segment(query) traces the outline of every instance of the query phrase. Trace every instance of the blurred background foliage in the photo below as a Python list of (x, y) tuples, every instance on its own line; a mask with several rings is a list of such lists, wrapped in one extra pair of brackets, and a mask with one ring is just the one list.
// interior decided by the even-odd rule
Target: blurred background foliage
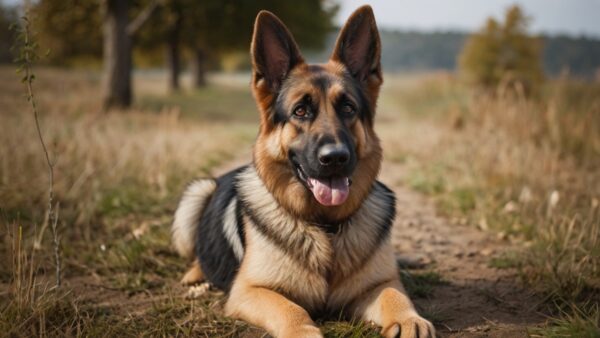
[(13, 31), (11, 31), (10, 26), (15, 24), (18, 18), (16, 8), (12, 7), (8, 7), (0, 6), (0, 62), (4, 63), (12, 61), (13, 55), (11, 52), (11, 48), (15, 40), (15, 36)]
[(256, 13), (264, 9), (272, 11), (282, 19), (293, 32), (299, 43), (307, 48), (318, 49), (323, 47), (324, 40), (333, 27), (332, 20), (338, 9), (337, 4), (319, 0), (306, 0), (300, 7), (295, 3), (270, 0), (249, 1), (219, 0), (198, 1), (188, 0), (149, 0), (113, 1), (68, 0), (64, 1), (41, 0), (31, 5), (41, 50), (50, 50), (47, 62), (54, 65), (68, 66), (79, 65), (96, 67), (102, 64), (104, 71), (104, 108), (116, 108), (129, 107), (132, 101), (131, 78), (130, 74), (135, 66), (158, 67), (163, 63), (169, 72), (168, 82), (170, 90), (178, 90), (180, 86), (180, 73), (188, 67), (193, 75), (193, 84), (197, 87), (205, 86), (205, 71), (218, 69), (237, 70), (249, 67), (247, 52)]
[(488, 19), (484, 28), (469, 38), (460, 56), (460, 68), (467, 80), (473, 84), (489, 90), (495, 90), (501, 83), (506, 86), (518, 83), (523, 91), (527, 93), (537, 91), (543, 79), (543, 73), (541, 55), (541, 40), (527, 35), (528, 19), (518, 6), (514, 5), (507, 10), (503, 22), (499, 22), (492, 18)]
[[(162, 3), (136, 37), (134, 52), (135, 65), (143, 68), (161, 67), (165, 61), (164, 47), (168, 23), (172, 21), (177, 8), (185, 8), (181, 34), (184, 64), (192, 64), (194, 47), (198, 45), (211, 46), (207, 53), (207, 70), (217, 70), (227, 66), (231, 70), (248, 69), (249, 63), (246, 57), (253, 19), (258, 9), (270, 9), (284, 20), (303, 48), (314, 49), (309, 55), (318, 60), (323, 60), (328, 56), (329, 50), (336, 36), (332, 19), (339, 7), (331, 1), (306, 1), (302, 6), (292, 3), (269, 0), (253, 1), (223, 1), (211, 0), (199, 2), (188, 0), (170, 0)], [(45, 62), (56, 65), (100, 66), (102, 56), (102, 36), (100, 2), (88, 0), (42, 0), (36, 3), (37, 29), (42, 47), (52, 50)], [(413, 70), (453, 70), (457, 68), (459, 55), (469, 36), (468, 32), (452, 31), (425, 32), (382, 28), (381, 33), (383, 44), (383, 67), (389, 72)], [(567, 71), (572, 75), (589, 79), (594, 78), (600, 65), (600, 40), (591, 37), (559, 35), (541, 35), (535, 37), (540, 51), (544, 74), (555, 76)], [(9, 52), (12, 39), (8, 26), (19, 18), (15, 6), (0, 3), (0, 63), (9, 63), (13, 59)], [(150, 0), (135, 0), (131, 6), (132, 16), (150, 3)], [(487, 23), (501, 24), (494, 19)], [(232, 59), (238, 61), (232, 66)]]
[[(136, 62), (147, 67), (160, 67), (165, 59), (164, 48), (174, 36), (182, 46), (186, 59), (193, 60), (191, 55), (197, 48), (202, 48), (209, 58), (216, 61), (230, 53), (246, 52), (252, 33), (252, 27), (256, 13), (263, 9), (270, 10), (280, 17), (293, 32), (298, 42), (306, 48), (319, 49), (324, 48), (324, 37), (334, 28), (332, 21), (338, 6), (318, 0), (303, 2), (302, 6), (288, 2), (269, 0), (250, 1), (216, 0), (199, 1), (187, 0), (163, 0), (148, 18), (148, 24), (143, 25), (135, 40)], [(99, 64), (102, 56), (102, 21), (101, 2), (88, 0), (41, 0), (33, 5), (41, 47), (52, 50), (46, 62), (56, 65), (70, 65), (84, 63)], [(136, 0), (130, 2), (130, 18), (152, 4), (151, 0)], [(218, 69), (222, 66), (217, 62), (212, 62), (209, 69)], [(13, 21), (17, 18), (13, 15), (4, 19)], [(10, 58), (6, 56), (0, 61), (11, 62)], [(2, 11), (15, 11), (9, 7), (5, 7)]]
[[(247, 50), (251, 36), (254, 17), (260, 9), (271, 10), (282, 19), (294, 34), (309, 60), (326, 61), (336, 36), (334, 19), (340, 5), (330, 0), (308, 0), (299, 5), (294, 3), (271, 0), (250, 1), (218, 0), (195, 1), (191, 0), (129, 0), (125, 2), (81, 0), (40, 0), (32, 3), (35, 29), (41, 50), (50, 52), (43, 62), (56, 66), (71, 67), (104, 68), (104, 107), (130, 107), (132, 94), (130, 73), (135, 69), (152, 69), (163, 68), (168, 70), (168, 86), (172, 91), (180, 88), (180, 74), (188, 71), (191, 75), (194, 88), (206, 85), (206, 71), (249, 71), (250, 63)], [(493, 90), (500, 84), (511, 88), (515, 83), (525, 94), (538, 93), (545, 76), (553, 77), (562, 74), (589, 80), (600, 77), (600, 40), (582, 37), (531, 35), (527, 30), (530, 18), (516, 5), (507, 9), (502, 20), (490, 17), (480, 30), (472, 34), (455, 31), (421, 32), (381, 29), (383, 52), (382, 56), (383, 68), (388, 72), (446, 70), (459, 70), (464, 80), (480, 89)], [(5, 4), (0, 8), (0, 43), (7, 45), (0, 50), (0, 63), (12, 61), (9, 45), (15, 42), (7, 26), (16, 22), (19, 14), (16, 7)], [(107, 33), (116, 28), (117, 16), (128, 27), (114, 34)], [(126, 4), (118, 13), (116, 3)]]
[[(283, 19), (303, 47), (313, 49), (312, 55), (318, 59), (324, 59), (330, 53), (328, 47), (333, 44), (335, 37), (332, 20), (338, 5), (329, 1), (307, 1), (301, 6), (291, 3), (270, 0), (252, 1), (223, 1), (211, 0), (199, 2), (188, 0), (169, 0), (157, 9), (136, 39), (135, 56), (135, 66), (161, 67), (165, 58), (163, 49), (167, 25), (179, 7), (186, 9), (181, 37), (184, 48), (184, 61), (192, 61), (192, 52), (195, 44), (210, 46), (210, 55), (209, 69), (221, 69), (223, 65), (222, 59), (227, 59), (226, 54), (247, 52), (253, 19), (258, 9), (270, 9)], [(45, 61), (55, 65), (100, 65), (102, 54), (102, 36), (100, 2), (89, 0), (42, 0), (36, 3), (37, 29), (43, 48), (50, 49), (51, 53)], [(455, 31), (421, 32), (409, 30), (385, 29), (381, 31), (384, 51), (383, 56), (384, 69), (388, 71), (423, 70), (454, 70), (461, 50), (470, 33)], [(559, 35), (543, 35), (535, 37), (539, 43), (544, 73), (554, 76), (566, 71), (575, 76), (593, 78), (600, 64), (600, 40), (591, 37)], [(9, 52), (12, 39), (8, 26), (18, 19), (16, 7), (0, 2), (0, 63), (8, 63), (13, 60)], [(132, 2), (130, 11), (135, 14), (148, 4), (150, 0), (137, 0)], [(248, 67), (249, 63), (245, 59), (233, 68)]]

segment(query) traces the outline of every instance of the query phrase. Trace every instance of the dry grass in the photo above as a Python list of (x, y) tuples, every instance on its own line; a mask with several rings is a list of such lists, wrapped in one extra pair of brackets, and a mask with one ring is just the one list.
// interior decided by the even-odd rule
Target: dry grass
[(536, 328), (531, 330), (530, 335), (533, 338), (543, 337), (548, 338), (576, 337), (581, 338), (596, 338), (600, 337), (600, 312), (597, 303), (592, 305), (588, 304), (584, 304), (583, 306), (571, 305), (568, 310), (563, 310), (558, 317), (549, 319), (550, 325), (543, 328)]
[[(191, 303), (169, 288), (186, 265), (170, 250), (168, 224), (180, 193), (187, 182), (197, 176), (210, 175), (217, 166), (232, 158), (249, 152), (256, 130), (254, 106), (249, 91), (221, 86), (171, 97), (165, 95), (142, 74), (135, 83), (144, 90), (137, 93), (153, 103), (151, 107), (140, 106), (125, 112), (101, 113), (97, 90), (99, 82), (96, 73), (42, 69), (36, 72), (39, 105), (42, 115), (41, 126), (55, 164), (55, 194), (61, 205), (61, 231), (63, 235), (66, 285), (62, 290), (50, 290), (45, 286), (53, 271), (48, 234), (35, 233), (45, 221), (47, 186), (46, 168), (18, 77), (11, 68), (0, 68), (0, 100), (3, 108), (0, 112), (0, 223), (2, 223), (0, 253), (4, 257), (14, 257), (14, 264), (0, 264), (0, 330), (14, 336), (97, 336), (113, 332), (119, 336), (138, 336), (140, 332), (169, 336), (190, 332), (205, 335), (221, 336), (225, 330), (245, 326), (220, 318), (217, 324), (218, 312), (206, 310), (209, 327), (202, 327), (195, 322), (180, 326), (177, 322), (208, 303), (189, 310)], [(158, 293), (152, 299), (169, 298), (171, 303), (156, 300), (140, 307), (123, 312), (114, 310), (110, 304), (98, 306), (99, 299), (86, 299), (82, 283), (100, 285), (104, 290), (117, 292), (119, 300), (145, 292)], [(221, 109), (224, 96), (236, 103), (235, 121), (212, 118), (215, 110)], [(182, 113), (176, 100), (190, 102)], [(34, 242), (41, 238), (41, 248), (33, 250)], [(19, 224), (18, 232), (12, 228), (15, 223)]]
[[(151, 335), (235, 336), (252, 328), (221, 316), (222, 295), (213, 294), (198, 300), (185, 300), (175, 280), (186, 266), (169, 247), (168, 224), (183, 185), (195, 176), (210, 174), (219, 163), (248, 152), (256, 131), (255, 108), (244, 80), (199, 91), (167, 96), (160, 79), (147, 75), (137, 77), (136, 86), (140, 100), (134, 110), (101, 114), (97, 90), (100, 78), (94, 73), (40, 70), (37, 82), (44, 135), (56, 160), (56, 195), (60, 202), (67, 292), (57, 293), (42, 287), (53, 271), (46, 238), (40, 251), (31, 251), (36, 234), (45, 217), (46, 171), (19, 82), (12, 69), (0, 69), (0, 124), (0, 221), (4, 223), (0, 255), (22, 259), (22, 265), (0, 264), (0, 330), (31, 335), (139, 336), (141, 331)], [(388, 77), (379, 110), (378, 126), (388, 161), (403, 161), (412, 172), (407, 182), (416, 189), (435, 196), (441, 210), (457, 223), (467, 223), (498, 232), (500, 237), (520, 243), (524, 250), (493, 261), (490, 265), (520, 267), (525, 281), (559, 303), (597, 302), (600, 279), (600, 86), (564, 81), (549, 84), (541, 99), (533, 100), (502, 91), (493, 96), (473, 96), (446, 74), (423, 77)], [(323, 322), (327, 336), (377, 336), (373, 328), (362, 324)], [(565, 310), (563, 321), (550, 322), (557, 328), (580, 321), (595, 329), (593, 310), (577, 317), (573, 310)], [(413, 277), (416, 292), (428, 296), (428, 285), (443, 282), (434, 275)], [(15, 246), (15, 224), (23, 225), (18, 251)], [(151, 299), (141, 305), (141, 296)], [(26, 323), (30, 330), (20, 332)]]
[[(520, 244), (521, 252), (496, 259), (491, 266), (520, 267), (524, 281), (557, 303), (590, 301), (596, 303), (600, 300), (600, 86), (562, 79), (548, 84), (541, 98), (529, 99), (512, 90), (501, 88), (493, 95), (473, 95), (450, 76), (440, 75), (429, 78), (410, 88), (397, 87), (396, 101), (416, 132), (407, 131), (410, 142), (389, 144), (400, 149), (405, 155), (398, 160), (405, 161), (413, 170), (407, 183), (417, 190), (435, 196), (441, 210), (457, 223), (467, 223), (498, 232), (498, 236)], [(590, 324), (600, 333), (597, 322)]]
[[(39, 73), (40, 106), (46, 117), (41, 122), (56, 162), (56, 194), (61, 203), (61, 216), (66, 223), (76, 225), (84, 238), (90, 239), (90, 227), (101, 218), (126, 214), (135, 211), (145, 211), (156, 214), (163, 213), (165, 207), (172, 208), (177, 195), (187, 180), (198, 175), (208, 175), (215, 166), (232, 157), (241, 149), (248, 151), (250, 141), (255, 133), (254, 126), (246, 123), (229, 123), (201, 120), (203, 106), (198, 107), (199, 118), (192, 122), (180, 117), (179, 109), (168, 105), (155, 114), (137, 110), (100, 114), (93, 76), (86, 82), (85, 77), (68, 74), (60, 79), (58, 87), (49, 82), (58, 75), (52, 70)], [(2, 97), (7, 102), (1, 117), (3, 126), (7, 126), (0, 135), (0, 156), (3, 160), (0, 169), (0, 195), (4, 216), (10, 219), (20, 219), (27, 222), (40, 222), (42, 218), (41, 198), (47, 186), (39, 153), (39, 145), (35, 143), (33, 127), (19, 95)], [(2, 69), (3, 81), (11, 81), (8, 69)], [(11, 85), (3, 82), (3, 86)]]
[(50, 286), (51, 282), (39, 277), (39, 271), (40, 259), (34, 250), (26, 244), (23, 235), (23, 230), (21, 226), (12, 225), (6, 228), (10, 242), (10, 255), (6, 257), (10, 259), (12, 275), (9, 283), (3, 286), (4, 291), (0, 296), (0, 331), (7, 336), (38, 336), (42, 337), (69, 334), (73, 335), (87, 322), (87, 318), (79, 312), (77, 304), (73, 303), (68, 292)]

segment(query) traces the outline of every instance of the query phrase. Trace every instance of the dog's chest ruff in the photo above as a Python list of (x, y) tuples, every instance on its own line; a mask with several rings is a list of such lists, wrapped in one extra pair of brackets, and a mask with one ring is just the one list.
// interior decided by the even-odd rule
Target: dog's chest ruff
[[(312, 299), (314, 304), (302, 304), (308, 307), (322, 307), (327, 301), (327, 295), (338, 282), (351, 275), (363, 266), (371, 257), (383, 241), (388, 238), (395, 211), (395, 200), (393, 192), (379, 182), (375, 182), (371, 192), (362, 205), (350, 218), (341, 224), (330, 225), (338, 230), (329, 234), (324, 227), (295, 218), (282, 208), (264, 185), (253, 166), (249, 166), (237, 175), (236, 186), (240, 207), (247, 220), (245, 225), (249, 246), (256, 244), (256, 248), (247, 248), (242, 266), (246, 265), (251, 271), (253, 282), (275, 287), (294, 299), (303, 300)], [(290, 274), (296, 278), (306, 278), (301, 282), (290, 279)], [(307, 285), (300, 289), (297, 285)]]

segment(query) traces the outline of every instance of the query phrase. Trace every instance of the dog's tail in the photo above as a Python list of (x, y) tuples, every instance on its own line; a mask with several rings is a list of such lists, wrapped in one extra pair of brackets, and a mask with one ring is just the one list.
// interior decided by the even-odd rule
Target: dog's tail
[(211, 179), (198, 179), (189, 184), (186, 189), (175, 213), (174, 221), (172, 225), (172, 239), (174, 247), (181, 256), (186, 257), (193, 257), (198, 224), (204, 208), (215, 190), (217, 185), (215, 180)]

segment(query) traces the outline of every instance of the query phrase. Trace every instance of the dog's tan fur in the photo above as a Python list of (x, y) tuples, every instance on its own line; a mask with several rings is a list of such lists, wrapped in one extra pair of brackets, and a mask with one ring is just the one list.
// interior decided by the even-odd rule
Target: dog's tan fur
[[(271, 230), (278, 233), (289, 250), (277, 245), (258, 230), (255, 222), (247, 216), (244, 220), (246, 235), (246, 252), (226, 305), (227, 314), (264, 328), (277, 337), (300, 337), (304, 332), (311, 336), (320, 336), (309, 315), (323, 306), (332, 309), (343, 309), (346, 316), (371, 321), (382, 326), (385, 335), (393, 338), (396, 325), (404, 326), (402, 337), (427, 337), (433, 335), (433, 328), (430, 323), (418, 316), (399, 280), (392, 247), (389, 240), (378, 244), (375, 235), (375, 223), (382, 221), (376, 217), (385, 205), (378, 193), (371, 193), (354, 215), (354, 224), (332, 236), (306, 222), (296, 219), (282, 210), (276, 210), (275, 196), (269, 194), (267, 188), (254, 170), (247, 170), (243, 175), (244, 184), (240, 190), (241, 198), (253, 204), (257, 210), (264, 210), (264, 225), (273, 225)], [(405, 332), (419, 332), (423, 335), (404, 335)], [(408, 328), (419, 327), (418, 331)]]
[(180, 282), (185, 285), (189, 285), (201, 282), (204, 280), (204, 275), (203, 273), (199, 262), (198, 259), (195, 259), (192, 264), (191, 266), (186, 273), (185, 273)]
[[(433, 337), (435, 333), (433, 326), (417, 314), (400, 281), (389, 235), (382, 239), (377, 232), (378, 224), (384, 222), (385, 208), (395, 208), (389, 204), (388, 191), (374, 184), (382, 162), (382, 149), (373, 128), (373, 118), (339, 120), (333, 105), (334, 99), (347, 89), (343, 76), (355, 71), (360, 73), (361, 88), (373, 113), (382, 81), (379, 38), (371, 7), (363, 6), (354, 13), (343, 28), (329, 63), (317, 66), (320, 76), (327, 75), (330, 85), (325, 93), (315, 88), (311, 81), (315, 69), (305, 63), (289, 31), (272, 13), (262, 11), (257, 17), (251, 50), (254, 70), (252, 88), (261, 116), (260, 132), (254, 148), (254, 165), (240, 174), (239, 199), (251, 207), (252, 211), (244, 213), (242, 220), (245, 239), (245, 252), (229, 294), (225, 309), (227, 314), (263, 328), (276, 337), (322, 337), (310, 315), (325, 309), (341, 311), (348, 317), (370, 321), (380, 326), (385, 337)], [(295, 176), (287, 156), (289, 150), (297, 145), (300, 134), (322, 132), (346, 122), (356, 146), (357, 165), (354, 171), (348, 199), (340, 206), (322, 206)], [(319, 115), (310, 125), (297, 123), (274, 124), (271, 120), (276, 93), (265, 75), (265, 60), (260, 58), (261, 49), (279, 43), (285, 48), (272, 53), (276, 57), (289, 57), (275, 62), (289, 61), (289, 72), (285, 74), (286, 96), (281, 103), (286, 109), (306, 93), (319, 98)], [(355, 70), (346, 57), (349, 40), (358, 53), (368, 45), (368, 63)], [(313, 223), (325, 219), (332, 223), (341, 222), (350, 217), (353, 223), (332, 235)], [(202, 277), (200, 265), (196, 262), (183, 280), (192, 281)]]

